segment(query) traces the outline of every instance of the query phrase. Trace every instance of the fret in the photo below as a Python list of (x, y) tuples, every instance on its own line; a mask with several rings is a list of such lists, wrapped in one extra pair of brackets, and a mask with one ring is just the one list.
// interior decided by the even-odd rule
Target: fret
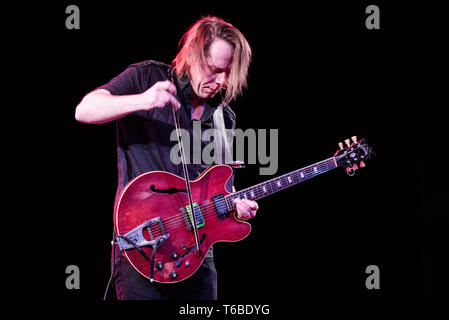
[(334, 158), (330, 158), (314, 164), (294, 171), (272, 179), (240, 191), (230, 194), (224, 198), (231, 199), (227, 203), (228, 207), (235, 208), (234, 199), (236, 198), (256, 200), (272, 194), (321, 174), (337, 167), (337, 165)]

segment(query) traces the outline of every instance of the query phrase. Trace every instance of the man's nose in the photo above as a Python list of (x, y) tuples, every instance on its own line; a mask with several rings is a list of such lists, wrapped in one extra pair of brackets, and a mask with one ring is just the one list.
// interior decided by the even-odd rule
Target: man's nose
[(222, 72), (222, 73), (217, 74), (215, 81), (217, 84), (221, 86), (225, 84), (227, 80), (227, 76), (226, 72)]

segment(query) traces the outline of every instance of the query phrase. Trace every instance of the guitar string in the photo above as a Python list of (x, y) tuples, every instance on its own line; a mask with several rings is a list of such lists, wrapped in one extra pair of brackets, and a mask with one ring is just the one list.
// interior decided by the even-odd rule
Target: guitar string
[[(246, 195), (247, 192), (254, 192), (258, 194), (254, 196), (253, 195), (252, 199), (257, 199), (271, 194), (306, 180), (314, 176), (325, 172), (335, 168), (334, 164), (330, 165), (328, 162), (327, 164), (316, 165), (317, 169), (317, 172), (299, 172), (301, 170), (305, 171), (308, 167), (294, 171), (267, 181), (261, 183), (251, 187), (226, 195), (226, 198), (242, 198), (244, 197), (239, 197), (240, 193)], [(274, 187), (275, 183), (282, 179), (288, 178), (289, 177), (294, 177), (297, 181), (288, 181), (287, 186), (278, 187)], [(200, 206), (200, 211), (206, 210), (211, 207), (215, 210), (214, 203), (206, 205)], [(227, 209), (229, 209), (228, 202), (226, 202)], [(170, 220), (168, 217), (165, 221)], [(303, 173), (304, 176), (301, 176), (301, 173)]]
[[(238, 195), (247, 193), (249, 189), (254, 192), (254, 196), (252, 199), (257, 199), (262, 197), (268, 195), (286, 188), (290, 186), (301, 182), (310, 178), (314, 176), (330, 170), (330, 168), (323, 168), (326, 170), (317, 170), (317, 172), (313, 172), (308, 174), (308, 176), (304, 175), (304, 178), (301, 178), (299, 181), (291, 182), (286, 186), (280, 187), (276, 187), (275, 188), (273, 184), (277, 181), (269, 181), (270, 185), (266, 184), (271, 190), (266, 187), (266, 191), (261, 191), (261, 186), (253, 187), (246, 189), (233, 193), (227, 195), (226, 198), (244, 198)], [(184, 218), (183, 213), (178, 214), (164, 219), (163, 223), (164, 229), (177, 229), (177, 227), (185, 228), (187, 220), (190, 226), (192, 222), (191, 214), (189, 217)], [(199, 206), (203, 219), (212, 215), (217, 215), (214, 203), (206, 205)], [(222, 199), (228, 209), (230, 212), (227, 199)], [(294, 175), (296, 173), (291, 173), (290, 176)], [(230, 208), (233, 210), (236, 208)], [(196, 216), (198, 214), (193, 214)]]
[[(306, 180), (314, 176), (325, 172), (336, 167), (325, 165), (321, 165), (319, 170), (317, 165), (317, 172), (304, 173), (304, 177), (301, 177), (299, 172), (293, 172), (262, 183), (246, 189), (241, 190), (237, 192), (231, 193), (225, 196), (227, 198), (249, 198), (247, 197), (240, 197), (240, 193), (246, 195), (247, 192), (251, 192), (255, 195), (251, 199), (258, 199), (276, 192)], [(291, 177), (295, 175), (301, 178), (296, 177), (297, 181), (288, 182), (288, 184), (281, 187), (275, 187), (274, 185), (279, 179)], [(203, 215), (208, 215), (208, 213), (211, 209), (215, 214), (215, 203), (203, 205), (198, 207)], [(181, 212), (164, 220), (164, 225), (170, 226), (170, 222), (173, 222), (174, 219), (179, 220), (184, 223), (185, 220)], [(224, 200), (227, 209), (229, 210), (229, 201)]]
[[(316, 165), (317, 169), (316, 171), (303, 173), (304, 177), (299, 176), (301, 172), (296, 171), (276, 178), (252, 187), (238, 191), (238, 192), (228, 194), (222, 200), (228, 210), (233, 212), (235, 208), (231, 202), (231, 208), (230, 209), (228, 199), (245, 198), (245, 197), (240, 197), (241, 194), (245, 194), (251, 192), (252, 197), (246, 197), (247, 198), (256, 200), (264, 196), (274, 193), (311, 178), (312, 177), (328, 171), (336, 167), (333, 165), (324, 164), (320, 165)], [(164, 219), (163, 224), (164, 229), (168, 229), (173, 230), (187, 227), (187, 220), (190, 227), (193, 219), (191, 215), (185, 218), (181, 212), (175, 215)], [(210, 204), (199, 206), (200, 211), (205, 223), (206, 218), (217, 214), (214, 202)], [(277, 182), (281, 179), (291, 177), (297, 180), (283, 184), (280, 188)], [(150, 231), (155, 232), (161, 228), (151, 224)], [(194, 217), (195, 215), (198, 225), (198, 216), (194, 211)], [(294, 177), (295, 175), (301, 178)], [(266, 187), (264, 191), (263, 187)]]
[[(308, 174), (309, 176), (303, 178), (295, 183), (291, 182), (286, 186), (280, 187), (274, 187), (275, 181), (270, 181), (271, 185), (267, 186), (272, 190), (268, 191), (261, 191), (261, 186), (254, 188), (249, 188), (254, 193), (254, 197), (251, 199), (257, 199), (263, 196), (268, 195), (275, 192), (286, 188), (292, 185), (303, 181), (310, 178), (315, 175), (328, 171), (328, 168), (323, 168), (327, 170), (321, 170)], [(185, 228), (186, 226), (186, 220), (181, 213), (180, 214), (170, 217), (164, 220), (164, 227), (167, 228), (175, 229), (179, 226)], [(216, 215), (216, 210), (214, 204), (204, 205), (199, 207), (202, 215), (204, 219), (212, 215)], [(238, 192), (227, 195), (226, 198), (236, 198), (240, 196), (238, 195), (249, 191), (245, 189)], [(228, 202), (227, 199), (223, 199), (223, 201), (229, 210)], [(189, 226), (192, 222), (191, 215), (188, 219)], [(198, 218), (196, 218), (197, 222), (198, 225)], [(196, 216), (198, 214), (193, 214)], [(291, 177), (293, 174), (290, 174)]]
[[(237, 198), (243, 199), (239, 196), (243, 193), (248, 200), (246, 193), (250, 191), (251, 197), (248, 198), (256, 200), (258, 199), (297, 184), (328, 171), (337, 167), (335, 163), (335, 156), (312, 165), (302, 168), (248, 188), (226, 195), (222, 200), (229, 211), (234, 211), (235, 207), (232, 202), (230, 208), (228, 199), (233, 200)], [(163, 224), (164, 228), (173, 230), (175, 229), (186, 228), (186, 220), (191, 227), (193, 220), (197, 221), (195, 210), (193, 210), (193, 216), (185, 217), (180, 213), (164, 219)], [(215, 206), (215, 202), (207, 205), (199, 206), (204, 223), (208, 216), (217, 214)], [(285, 186), (280, 186), (277, 184), (281, 179), (294, 177), (297, 181), (288, 181), (289, 183)], [(153, 232), (161, 231), (157, 226), (151, 225), (149, 230)], [(311, 168), (313, 168), (314, 172), (310, 172)], [(277, 187), (273, 185), (276, 183)], [(297, 177), (299, 174), (300, 178)]]

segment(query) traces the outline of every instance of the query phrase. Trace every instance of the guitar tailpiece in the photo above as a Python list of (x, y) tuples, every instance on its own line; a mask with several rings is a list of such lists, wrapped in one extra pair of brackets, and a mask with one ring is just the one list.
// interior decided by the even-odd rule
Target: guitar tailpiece
[(127, 237), (125, 236), (119, 235), (115, 237), (115, 239), (111, 242), (114, 243), (114, 242), (119, 244), (119, 240), (118, 242), (117, 239), (122, 239), (129, 243), (130, 244), (135, 248), (136, 248), (141, 255), (147, 260), (149, 259), (147, 254), (143, 251), (139, 245), (138, 245), (133, 241)]
[[(119, 246), (120, 250), (125, 250), (139, 247), (152, 246), (154, 247), (156, 245), (157, 239), (154, 238), (150, 228), (150, 226), (154, 224), (158, 225), (164, 239), (167, 240), (171, 235), (166, 233), (160, 217), (158, 217), (153, 219), (145, 221), (145, 222), (123, 235), (120, 235), (115, 238), (116, 241)], [(143, 232), (144, 228), (148, 231), (151, 239), (149, 241), (144, 237)]]

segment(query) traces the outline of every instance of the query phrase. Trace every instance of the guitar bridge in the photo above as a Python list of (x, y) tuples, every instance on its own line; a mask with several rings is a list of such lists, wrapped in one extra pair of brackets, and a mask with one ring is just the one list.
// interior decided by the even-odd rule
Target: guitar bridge
[[(146, 221), (137, 227), (133, 229), (121, 237), (118, 237), (116, 241), (121, 251), (135, 248), (135, 246), (139, 247), (146, 246), (150, 246), (155, 247), (157, 242), (163, 239), (162, 241), (166, 241), (171, 235), (166, 233), (160, 217), (158, 217), (153, 219)], [(150, 228), (154, 223), (158, 224), (162, 235), (155, 238)], [(143, 232), (144, 228), (148, 231), (151, 240), (149, 241), (144, 237)], [(127, 241), (127, 239), (131, 241)]]

